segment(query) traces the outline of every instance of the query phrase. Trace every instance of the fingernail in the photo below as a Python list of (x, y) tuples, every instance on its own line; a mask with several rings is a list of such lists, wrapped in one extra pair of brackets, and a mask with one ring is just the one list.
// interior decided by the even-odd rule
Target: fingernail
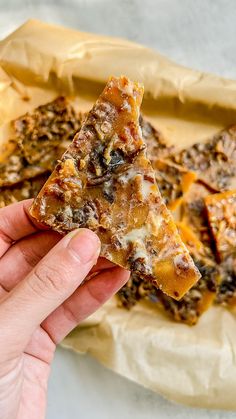
[(72, 250), (82, 263), (86, 264), (92, 261), (92, 260), (96, 261), (100, 253), (100, 241), (96, 234), (91, 231), (87, 229), (81, 229), (74, 233), (68, 245), (69, 249)]

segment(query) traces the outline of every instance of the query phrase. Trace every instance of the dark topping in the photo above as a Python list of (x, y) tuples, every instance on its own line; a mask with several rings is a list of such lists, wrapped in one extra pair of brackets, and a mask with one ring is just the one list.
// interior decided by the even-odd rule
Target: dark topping
[(205, 143), (198, 143), (187, 149), (182, 151), (178, 154), (174, 155), (172, 158), (175, 162), (197, 172), (200, 179), (206, 183), (210, 187), (214, 190), (219, 191), (233, 188), (236, 181), (236, 170), (235, 166), (236, 152), (236, 125), (221, 132)]
[(152, 161), (157, 159), (168, 158), (172, 153), (173, 155), (174, 147), (172, 146), (168, 146), (166, 142), (161, 133), (154, 128), (150, 123), (141, 116), (140, 117), (140, 124), (142, 132), (143, 138), (147, 146), (147, 152), (148, 158)]
[(221, 263), (220, 267), (221, 281), (218, 288), (217, 292), (216, 301), (217, 304), (222, 304), (225, 306), (234, 306), (236, 302), (236, 260), (235, 256), (234, 256), (226, 258), (223, 263)]
[(77, 115), (73, 108), (63, 96), (54, 101), (39, 107), (33, 113), (28, 113), (14, 122), (14, 127), (16, 131), (17, 140), (21, 148), (26, 161), (30, 164), (40, 163), (40, 160), (49, 152), (63, 141), (71, 141), (73, 138), (75, 133), (80, 129), (81, 123), (81, 115)]
[(141, 298), (141, 296), (139, 286), (144, 283), (139, 279), (138, 275), (133, 274), (132, 276), (126, 284), (126, 285), (121, 288), (117, 295), (122, 306), (128, 309), (132, 308)]
[(127, 159), (124, 155), (124, 151), (117, 149), (111, 151), (109, 160), (105, 156), (106, 149), (104, 144), (99, 143), (95, 149), (91, 151), (88, 166), (88, 171), (93, 175), (89, 179), (89, 184), (94, 185), (99, 184), (109, 179), (111, 174), (117, 170), (120, 166), (124, 166), (124, 164)]
[(197, 283), (197, 287), (199, 287), (199, 289), (203, 289), (203, 287), (210, 291), (211, 292), (216, 292), (217, 288), (217, 277), (219, 274), (219, 269), (215, 266), (208, 266), (204, 260), (203, 261), (195, 260), (195, 263), (199, 270), (202, 275), (203, 280), (201, 284), (200, 280), (198, 285)]
[[(201, 308), (201, 304), (204, 300), (206, 291), (208, 291), (214, 295), (216, 291), (217, 283), (217, 277), (218, 273), (217, 269), (203, 265), (200, 261), (196, 263), (201, 273), (202, 277), (195, 286), (191, 288), (181, 300), (177, 301), (169, 297), (137, 275), (132, 274), (132, 275), (129, 281), (117, 294), (121, 305), (129, 309), (142, 299), (148, 300), (158, 307), (163, 307), (168, 314), (175, 320), (185, 322), (191, 325), (195, 324), (202, 312)], [(176, 298), (178, 293), (175, 292)]]
[(144, 177), (144, 180), (148, 181), (153, 184), (155, 183), (155, 179), (149, 175), (145, 174), (144, 173), (143, 179)]
[(111, 155), (110, 153), (111, 158), (110, 162), (108, 164), (108, 169), (113, 171), (114, 170), (118, 168), (119, 166), (124, 164), (125, 162), (124, 152), (122, 150), (116, 149), (118, 150), (112, 150)]
[(162, 159), (152, 159), (153, 167), (155, 171), (155, 178), (162, 196), (164, 199), (165, 204), (171, 208), (178, 204), (177, 200), (182, 197), (188, 190), (195, 179), (196, 175), (192, 172), (189, 172), (182, 167), (168, 160)]
[(22, 200), (30, 198), (36, 197), (38, 193), (47, 179), (49, 175), (48, 173), (45, 174), (32, 179), (23, 181), (15, 186), (8, 187), (4, 187), (0, 189), (0, 208)]
[(212, 293), (213, 297), (215, 293), (217, 288), (217, 280), (218, 272), (217, 268), (208, 266), (200, 262), (195, 260), (195, 263), (199, 270), (202, 275), (202, 277), (195, 286), (190, 289), (183, 298), (178, 301), (174, 300), (162, 293), (159, 293), (159, 300), (163, 305), (166, 310), (175, 320), (179, 321), (183, 321), (191, 325), (196, 323), (199, 317), (202, 313), (202, 309), (201, 305), (204, 304), (204, 299), (207, 292)]
[(98, 220), (99, 218), (97, 208), (94, 202), (93, 201), (89, 201), (85, 203), (84, 203), (83, 207), (78, 209), (73, 209), (72, 222), (79, 226), (77, 227), (88, 227), (89, 223), (90, 220), (93, 219)]
[(209, 223), (214, 241), (217, 253), (218, 260), (222, 262), (229, 257), (236, 257), (236, 190), (211, 195), (205, 198), (205, 202), (207, 210), (207, 214)]
[(14, 121), (14, 126), (16, 138), (10, 142), (16, 145), (12, 155), (8, 158), (6, 162), (0, 164), (0, 186), (6, 186), (13, 185), (27, 179), (29, 179), (52, 170), (67, 146), (67, 141), (71, 141), (75, 133), (81, 127), (82, 114), (76, 114), (69, 102), (64, 98), (60, 98), (48, 104), (41, 106), (33, 111)]
[(105, 163), (104, 156), (105, 145), (99, 142), (95, 148), (91, 151), (89, 161), (88, 167), (88, 171), (93, 174), (97, 175), (98, 173), (102, 175), (107, 171), (107, 167)]
[(54, 185), (47, 188), (46, 193), (48, 195), (53, 195), (57, 197), (57, 198), (63, 202), (65, 201), (65, 192), (62, 187), (62, 186), (63, 185), (58, 183), (60, 182), (54, 184)]
[(87, 180), (87, 185), (90, 186), (94, 186), (104, 184), (104, 188), (106, 182), (107, 184), (111, 177), (111, 173), (107, 173), (102, 176), (89, 178)]
[(185, 224), (189, 226), (192, 229), (199, 239), (204, 245), (205, 256), (206, 255), (215, 261), (214, 252), (214, 245), (212, 241), (207, 218), (206, 212), (206, 208), (204, 198), (212, 192), (204, 185), (196, 181), (191, 187), (183, 203), (182, 210), (182, 218)]
[(228, 271), (226, 270), (223, 275), (223, 281), (220, 283), (219, 288), (217, 293), (216, 302), (219, 304), (225, 304), (223, 305), (231, 304), (233, 299), (236, 299), (236, 273), (232, 271)]
[(130, 266), (130, 270), (136, 272), (140, 274), (140, 276), (145, 275), (146, 277), (150, 275), (151, 277), (151, 270), (149, 266), (148, 267), (147, 262), (144, 257), (143, 259), (142, 257), (135, 258), (135, 256), (130, 256), (129, 259)]

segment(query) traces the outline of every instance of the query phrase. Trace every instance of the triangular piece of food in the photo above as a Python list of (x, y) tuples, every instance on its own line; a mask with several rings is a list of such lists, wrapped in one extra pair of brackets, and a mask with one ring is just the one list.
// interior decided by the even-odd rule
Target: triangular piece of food
[(236, 189), (231, 191), (223, 192), (224, 193), (213, 194), (205, 197), (205, 202), (207, 210), (207, 214), (209, 223), (214, 239), (219, 260), (222, 262), (231, 257), (236, 257)]
[(31, 209), (31, 215), (41, 222), (62, 233), (81, 227), (88, 227), (97, 233), (102, 243), (102, 255), (117, 264), (137, 273), (142, 277), (153, 282), (165, 292), (175, 298), (181, 298), (198, 279), (200, 275), (178, 233), (172, 217), (164, 204), (157, 187), (153, 170), (146, 156), (145, 146), (139, 124), (139, 112), (144, 88), (122, 76), (121, 78), (111, 78), (76, 136), (35, 201)]

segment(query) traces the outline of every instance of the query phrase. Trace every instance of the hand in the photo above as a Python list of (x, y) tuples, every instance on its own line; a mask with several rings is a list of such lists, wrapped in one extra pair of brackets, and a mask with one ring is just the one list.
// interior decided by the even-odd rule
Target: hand
[[(100, 248), (100, 241), (93, 232), (83, 229), (73, 232), (62, 238), (59, 234), (49, 231), (42, 231), (30, 220), (27, 211), (32, 201), (28, 200), (0, 209), (0, 415), (1, 419), (42, 419), (45, 415), (48, 379), (56, 345), (79, 323), (96, 310), (122, 286), (128, 279), (130, 273), (101, 258), (97, 261)], [(95, 273), (92, 278), (80, 285), (90, 272)]]

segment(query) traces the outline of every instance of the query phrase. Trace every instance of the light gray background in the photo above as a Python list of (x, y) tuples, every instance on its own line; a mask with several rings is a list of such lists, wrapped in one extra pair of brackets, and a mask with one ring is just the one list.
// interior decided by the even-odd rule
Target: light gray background
[[(86, 0), (34, 0), (0, 0), (0, 37), (5, 36), (28, 18), (32, 17), (82, 30), (123, 37), (152, 47), (181, 64), (201, 70), (213, 72), (231, 78), (236, 78), (236, 0)], [(83, 357), (59, 348), (56, 354), (49, 386), (49, 397), (47, 419), (72, 419), (76, 418), (97, 419), (155, 419), (208, 419), (235, 418), (236, 413), (192, 409), (171, 404), (159, 396), (132, 383), (105, 369), (89, 356)]]

